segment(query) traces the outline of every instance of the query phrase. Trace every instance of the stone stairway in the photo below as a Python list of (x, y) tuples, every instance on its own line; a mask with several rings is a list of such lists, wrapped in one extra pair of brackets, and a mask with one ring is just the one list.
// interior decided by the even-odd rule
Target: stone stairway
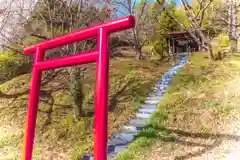
[[(166, 72), (158, 82), (154, 88), (154, 92), (150, 94), (150, 96), (146, 98), (145, 104), (142, 104), (139, 109), (137, 113), (135, 118), (130, 120), (128, 124), (124, 126), (120, 132), (120, 133), (115, 134), (109, 139), (108, 144), (108, 159), (110, 159), (116, 157), (118, 153), (122, 152), (123, 150), (127, 148), (128, 144), (132, 142), (133, 141), (135, 136), (139, 134), (143, 128), (147, 126), (150, 122), (150, 118), (152, 114), (152, 113), (156, 111), (157, 106), (163, 97), (164, 93), (167, 92), (169, 86), (171, 82), (173, 76), (175, 76), (178, 70), (185, 65), (188, 61), (188, 57), (189, 53), (183, 53), (178, 55), (180, 59), (179, 62), (167, 72)], [(86, 160), (94, 160), (93, 156), (91, 155), (86, 154), (80, 157), (83, 159)]]

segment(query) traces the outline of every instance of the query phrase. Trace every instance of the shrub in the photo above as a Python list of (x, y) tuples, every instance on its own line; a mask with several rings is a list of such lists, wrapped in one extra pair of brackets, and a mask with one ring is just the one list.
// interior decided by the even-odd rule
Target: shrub
[(218, 36), (220, 40), (220, 46), (223, 47), (229, 47), (230, 43), (230, 41), (229, 36), (223, 33), (222, 33)]
[(165, 57), (164, 56), (164, 52), (166, 52), (168, 44), (167, 43), (166, 39), (162, 39), (158, 40), (157, 39), (154, 43), (153, 41), (152, 51), (155, 56), (156, 54), (162, 57), (161, 58)]
[(216, 37), (213, 39), (211, 43), (214, 57), (217, 61), (217, 59), (222, 59), (225, 55), (225, 54), (229, 52), (230, 41), (228, 35), (224, 33), (222, 33), (220, 34)]

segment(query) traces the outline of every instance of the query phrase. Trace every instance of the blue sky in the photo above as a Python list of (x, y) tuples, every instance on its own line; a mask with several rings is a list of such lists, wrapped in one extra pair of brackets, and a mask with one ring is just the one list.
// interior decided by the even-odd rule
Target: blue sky
[[(180, 0), (174, 0), (176, 1), (176, 5), (180, 5)], [(123, 17), (122, 13), (117, 13), (117, 16), (121, 17), (122, 15)], [(156, 0), (149, 0), (149, 2), (156, 2)], [(125, 14), (124, 9), (124, 8), (119, 9), (122, 10)], [(137, 0), (135, 1), (140, 2), (142, 0)], [(167, 0), (169, 2), (172, 0)], [(192, 0), (188, 0), (186, 1), (190, 1)]]

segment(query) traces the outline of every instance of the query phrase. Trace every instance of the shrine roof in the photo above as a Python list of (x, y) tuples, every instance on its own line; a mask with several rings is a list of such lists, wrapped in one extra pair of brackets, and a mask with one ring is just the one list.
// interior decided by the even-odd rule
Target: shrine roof
[[(172, 37), (175, 36), (182, 36), (190, 33), (186, 32), (188, 31), (174, 31), (172, 32), (168, 32), (167, 35)], [(201, 31), (205, 31), (207, 30), (201, 29)], [(194, 32), (197, 30), (193, 30), (190, 32)]]

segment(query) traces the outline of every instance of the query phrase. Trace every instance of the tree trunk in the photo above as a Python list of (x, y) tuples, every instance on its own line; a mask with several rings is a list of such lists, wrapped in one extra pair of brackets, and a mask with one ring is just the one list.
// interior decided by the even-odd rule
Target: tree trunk
[(137, 31), (134, 27), (133, 29), (133, 34), (135, 47), (136, 55), (136, 59), (138, 60), (142, 60), (143, 58), (142, 53), (142, 49), (140, 45), (140, 42)]
[(231, 41), (230, 45), (231, 43), (231, 50), (232, 52), (236, 52), (237, 44), (237, 5), (235, 1), (232, 1), (229, 6), (228, 15), (229, 13), (229, 36)]
[(71, 95), (73, 98), (72, 106), (73, 106), (74, 111), (74, 115), (76, 119), (78, 119), (82, 116), (84, 115), (83, 106), (84, 99), (83, 88), (81, 74), (81, 69), (79, 68), (74, 67), (69, 69), (70, 77), (70, 87)]
[(143, 56), (142, 53), (141, 48), (136, 48), (136, 59), (139, 60), (143, 60)]
[(207, 45), (207, 50), (209, 58), (209, 59), (214, 60), (213, 50), (212, 49), (212, 45), (210, 44)]
[(203, 49), (208, 52), (208, 55), (209, 59), (214, 60), (214, 56), (212, 48), (212, 46), (207, 38), (201, 30), (197, 29), (196, 31), (200, 39), (201, 44), (200, 45), (202, 51)]
[(237, 39), (229, 39), (232, 41), (230, 42), (231, 48), (231, 52), (233, 53), (237, 52), (237, 42), (238, 44)]

